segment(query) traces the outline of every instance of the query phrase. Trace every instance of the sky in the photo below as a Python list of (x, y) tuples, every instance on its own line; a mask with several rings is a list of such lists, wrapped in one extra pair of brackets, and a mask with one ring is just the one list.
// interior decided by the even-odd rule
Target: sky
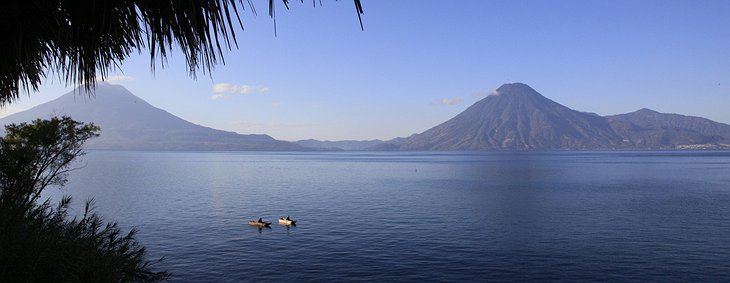
[[(164, 68), (157, 67), (152, 73), (147, 50), (131, 57), (109, 75), (108, 82), (122, 85), (154, 106), (194, 123), (244, 134), (261, 133), (283, 140), (317, 139), (322, 140), (348, 140), (391, 139), (421, 132), (448, 120), (505, 83), (518, 82), (526, 83), (545, 96), (572, 109), (606, 115), (625, 113), (647, 108), (662, 112), (705, 117), (719, 122), (730, 123), (730, 1), (720, 0), (603, 1), (433, 0), (362, 0), (364, 31), (360, 27), (352, 0), (324, 0), (314, 8), (311, 1), (292, 1), (288, 11), (278, 2), (275, 36), (272, 20), (267, 15), (267, 0), (255, 0), (258, 16), (246, 11), (241, 14), (245, 29), (236, 31), (238, 48), (225, 53), (225, 64), (191, 79), (181, 52), (173, 52)], [(74, 88), (58, 78), (49, 77), (39, 90), (0, 110), (1, 117), (54, 99)]]

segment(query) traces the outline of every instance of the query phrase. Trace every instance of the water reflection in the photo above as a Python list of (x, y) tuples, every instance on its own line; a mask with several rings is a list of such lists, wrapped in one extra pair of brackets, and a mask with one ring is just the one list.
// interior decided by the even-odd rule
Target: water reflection
[(261, 234), (264, 229), (269, 230), (271, 230), (271, 227), (269, 226), (248, 226), (250, 227), (258, 230), (259, 234), (260, 232)]
[(296, 224), (294, 223), (290, 224), (281, 224), (281, 225), (286, 227), (286, 231), (288, 235), (290, 231), (290, 229), (297, 227), (296, 226)]

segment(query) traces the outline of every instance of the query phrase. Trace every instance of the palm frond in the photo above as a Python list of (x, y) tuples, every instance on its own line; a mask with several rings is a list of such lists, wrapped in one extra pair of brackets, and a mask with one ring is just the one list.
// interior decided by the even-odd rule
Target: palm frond
[[(153, 72), (158, 61), (163, 68), (167, 63), (168, 56), (173, 49), (179, 50), (184, 55), (190, 77), (196, 77), (197, 71), (210, 72), (218, 63), (224, 63), (223, 52), (238, 46), (234, 30), (235, 21), (243, 29), (238, 6), (244, 10), (243, 0), (121, 0), (109, 1), (87, 0), (27, 0), (23, 1), (7, 1), (0, 12), (0, 30), (5, 38), (0, 43), (0, 107), (16, 100), (22, 92), (28, 93), (32, 90), (37, 90), (42, 80), (53, 73), (68, 84), (83, 85), (87, 91), (93, 89), (98, 77), (105, 77), (112, 70), (116, 69), (134, 52), (147, 48), (150, 56), (150, 65)], [(269, 14), (276, 26), (274, 0), (269, 0)], [(354, 0), (361, 26), (363, 10), (360, 0)], [(245, 0), (255, 16), (256, 10), (251, 0)], [(289, 0), (281, 0), (288, 9)]]

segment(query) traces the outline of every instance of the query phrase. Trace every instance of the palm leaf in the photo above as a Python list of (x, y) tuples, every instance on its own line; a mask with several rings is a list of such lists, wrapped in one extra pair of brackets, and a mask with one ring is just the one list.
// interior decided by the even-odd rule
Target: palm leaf
[[(172, 49), (179, 50), (185, 58), (189, 75), (195, 78), (198, 71), (209, 72), (219, 63), (224, 63), (223, 52), (238, 46), (234, 30), (234, 21), (243, 29), (243, 24), (238, 11), (244, 9), (243, 0), (123, 0), (108, 1), (90, 0), (28, 0), (24, 1), (5, 1), (0, 12), (0, 31), (5, 37), (0, 43), (0, 107), (16, 100), (22, 92), (28, 93), (32, 90), (37, 90), (42, 81), (52, 74), (68, 84), (83, 85), (87, 91), (93, 89), (98, 77), (104, 78), (111, 70), (118, 69), (122, 62), (134, 52), (140, 52), (146, 47), (149, 51), (152, 72), (158, 62), (163, 68)], [(273, 21), (276, 35), (275, 0), (269, 0), (269, 14)], [(360, 0), (354, 0), (361, 27), (363, 10)], [(251, 0), (245, 0), (255, 16), (256, 10)], [(289, 0), (281, 0), (288, 10)]]

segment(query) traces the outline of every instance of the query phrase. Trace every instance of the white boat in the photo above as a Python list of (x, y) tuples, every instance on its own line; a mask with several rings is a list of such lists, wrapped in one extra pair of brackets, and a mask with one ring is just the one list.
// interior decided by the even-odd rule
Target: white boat
[(286, 218), (279, 218), (278, 223), (284, 225), (296, 225), (296, 221), (291, 219), (288, 217)]

